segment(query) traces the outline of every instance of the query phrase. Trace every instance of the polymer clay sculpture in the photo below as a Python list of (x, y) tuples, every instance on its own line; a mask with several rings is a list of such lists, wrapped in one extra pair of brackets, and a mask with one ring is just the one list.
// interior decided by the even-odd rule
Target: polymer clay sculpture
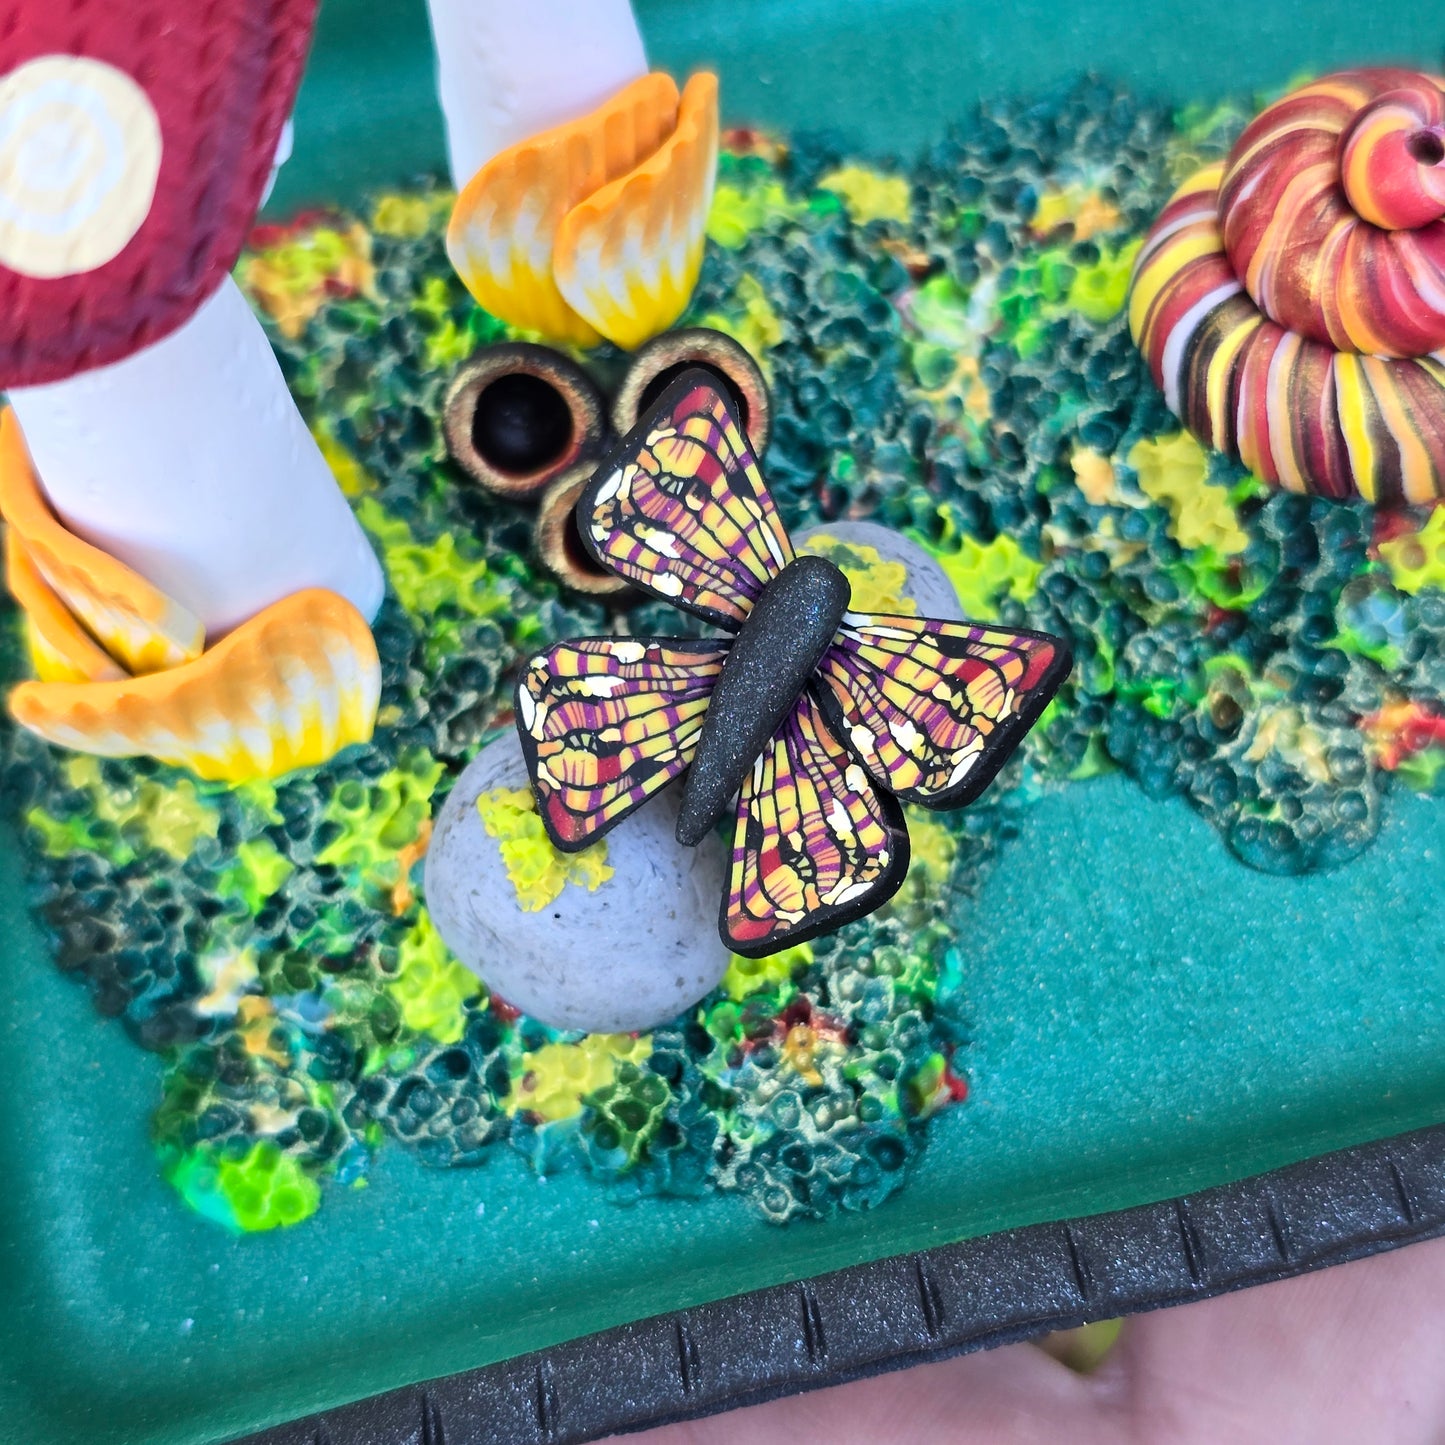
[(1152, 228), (1135, 265), (1130, 326), (1169, 405), (1201, 440), (1238, 457), (1265, 481), (1291, 490), (1382, 504), (1427, 504), (1445, 494), (1445, 98), (1439, 78), (1404, 69), (1343, 71), (1305, 86), (1263, 111), (1243, 133), (1225, 162), (1207, 166), (1181, 185)]
[(688, 327), (662, 333), (631, 354), (608, 402), (591, 374), (570, 357), (548, 346), (519, 342), (494, 344), (478, 351), (457, 370), (445, 394), (442, 419), (449, 455), (484, 491), (513, 502), (538, 504), (533, 540), (538, 556), (551, 573), (572, 589), (599, 597), (616, 597), (628, 591), (627, 580), (594, 562), (577, 533), (574, 511), (606, 440), (609, 409), (614, 432), (625, 435), (671, 380), (690, 367), (702, 367), (727, 389), (736, 406), (755, 455), (765, 450), (771, 429), (771, 407), (766, 384), (757, 362), (739, 342), (722, 332), (704, 327)]
[(480, 4), (475, 0), (427, 0), (437, 66), (437, 95), (443, 115), (453, 188), (460, 192), (488, 161), (508, 148), (595, 109), (649, 70), (644, 44), (629, 0), (529, 0), (524, 4)]
[[(304, 266), (315, 315), (271, 330), (287, 376), (325, 378), (307, 412), (332, 437), (396, 587), (380, 632), (387, 722), (374, 739), (276, 789), (208, 787), (150, 762), (67, 756), (16, 727), (6, 731), (5, 793), (63, 970), (155, 1058), (165, 1091), (152, 1136), (179, 1199), (233, 1228), (268, 1228), (347, 1205), (351, 1185), (380, 1165), (493, 1166), (512, 1189), (511, 1165), (586, 1174), (577, 1207), (648, 1192), (726, 1199), (778, 1224), (872, 1206), (902, 1186), (919, 1151), (968, 1135), (967, 1087), (983, 1111), (1010, 1103), (991, 1044), (1010, 1050), (1025, 1088), (1038, 1075), (1014, 1013), (1029, 991), (1004, 947), (979, 945), (982, 911), (1025, 919), (1039, 857), (1059, 855), (1046, 814), (1090, 817), (1101, 788), (1132, 816), (1174, 809), (1226, 881), (1276, 896), (1250, 869), (1305, 875), (1356, 856), (1369, 869), (1391, 809), (1420, 808), (1445, 755), (1438, 653), (1445, 513), (1372, 525), (1364, 510), (1251, 494), (1163, 413), (1117, 314), (1129, 253), (1185, 157), (1213, 144), (1237, 112), (1205, 106), (1173, 116), (1124, 90), (1093, 82), (1028, 102), (999, 101), (967, 139), (886, 175), (863, 163), (819, 178), (802, 140), (734, 133), (722, 175), (772, 199), (739, 219), (733, 194), (692, 309), (744, 334), (775, 379), (776, 442), (763, 456), (756, 413), (730, 394), (799, 553), (813, 540), (851, 581), (851, 610), (1000, 620), (1069, 637), (1076, 675), (986, 793), (960, 815), (909, 810), (910, 877), (886, 907), (832, 936), (762, 959), (730, 959), (714, 922), (729, 862), (721, 837), (689, 850), (674, 841), (680, 779), (588, 850), (556, 856), (542, 833), (511, 710), (517, 662), (557, 639), (607, 631), (688, 632), (637, 590), (614, 611), (555, 588), (529, 551), (515, 503), (497, 504), (438, 458), (437, 401), (471, 334), (492, 334), (445, 263), (443, 205), (430, 186), (263, 232), (237, 275), (263, 313), (283, 265)], [(535, 997), (511, 973), (568, 955), (610, 1013), (563, 1013), (557, 990)], [(647, 395), (678, 358), (643, 378), (642, 363), (677, 340), (674, 330), (630, 356), (587, 359), (624, 435), (615, 365)], [(651, 942), (665, 926), (727, 972), (713, 993)], [(475, 894), (475, 948), (446, 919), (441, 863)], [(542, 1025), (620, 1030), (659, 1024), (651, 1038), (556, 1040)], [(519, 766), (472, 791), (471, 763), (505, 746)], [(891, 548), (908, 547), (934, 590), (906, 595)], [(342, 234), (370, 253), (379, 285), (355, 284)], [(452, 859), (451, 803), (478, 846)], [(983, 234), (959, 242), (953, 218), (973, 206)], [(635, 980), (684, 981), (675, 1002)], [(811, 1106), (782, 1115), (797, 1090)]]
[(669, 327), (684, 309), (697, 281), (716, 175), (718, 147), (717, 81), (710, 73), (695, 74), (680, 91), (669, 75), (650, 71), (629, 0), (534, 0), (526, 5), (478, 5), (469, 0), (428, 0), (453, 181), (458, 192), (446, 244), (457, 274), (487, 312), (560, 345), (592, 347), (604, 339), (631, 350)]
[(230, 273), (286, 142), (284, 129), (315, 16), (315, 0), (277, 0), (260, 20), (243, 0), (220, 0), (201, 9), (167, 0), (117, 7), (22, 0), (0, 37), (0, 299), (6, 314), (0, 373), (11, 406), (0, 425), (0, 509), (7, 523), (6, 577), (24, 611), (36, 680), (20, 684), (9, 700), (18, 721), (56, 744), (109, 757), (147, 753), (207, 777), (239, 781), (317, 762), (372, 733), (381, 670), (369, 627), (385, 585), (378, 562), (290, 395), (266, 337)]
[(446, 244), (457, 273), (481, 305), (494, 315), (557, 342), (586, 347), (606, 339), (628, 350), (667, 328), (683, 311), (697, 282), (718, 163), (717, 78), (705, 72), (692, 76), (680, 94), (671, 77), (658, 71), (639, 78), (593, 112), (509, 148), (483, 166), (458, 196)]
[(580, 536), (599, 564), (735, 638), (601, 637), (557, 644), (529, 661), (516, 688), (515, 714), (544, 825), (556, 848), (571, 852), (586, 848), (675, 778), (688, 774), (676, 825), (679, 842), (697, 845), (737, 801), (730, 873), (719, 920), (723, 939), (737, 954), (758, 957), (810, 938), (875, 910), (896, 891), (908, 867), (908, 835), (899, 801), (935, 808), (961, 807), (981, 792), (1039, 715), (1069, 671), (1069, 649), (1056, 637), (998, 627), (851, 612), (849, 583), (837, 567), (818, 556), (797, 557), (758, 470), (737, 413), (707, 371), (680, 375), (596, 474), (578, 506)]

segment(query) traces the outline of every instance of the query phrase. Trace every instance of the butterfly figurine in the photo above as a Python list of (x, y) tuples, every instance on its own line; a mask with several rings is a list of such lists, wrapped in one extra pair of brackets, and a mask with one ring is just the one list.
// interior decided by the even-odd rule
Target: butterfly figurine
[(973, 623), (853, 612), (847, 578), (829, 560), (795, 553), (734, 409), (711, 373), (694, 367), (676, 378), (591, 478), (576, 508), (581, 541), (600, 565), (730, 635), (701, 638), (608, 636), (561, 642), (529, 660), (516, 687), (516, 720), (544, 826), (557, 849), (574, 852), (593, 843), (674, 779), (686, 774), (677, 825), (678, 841), (695, 846), (733, 809), (731, 869), (719, 919), (723, 941), (739, 955), (758, 957), (829, 931), (880, 907), (903, 882), (910, 854), (902, 801), (934, 809), (963, 806), (982, 792), (1069, 673), (1070, 655), (1064, 640), (1041, 633)]

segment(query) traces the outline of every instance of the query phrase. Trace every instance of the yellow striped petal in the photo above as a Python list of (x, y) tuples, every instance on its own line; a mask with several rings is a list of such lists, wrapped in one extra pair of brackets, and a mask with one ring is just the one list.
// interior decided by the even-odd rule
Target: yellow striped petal
[(525, 140), (496, 156), (479, 170), (458, 196), (447, 232), (447, 251), (460, 278), (483, 308), (503, 320), (559, 342), (588, 346), (598, 343), (598, 332), (572, 309), (559, 290), (553, 274), (553, 254), (559, 226), (571, 208), (653, 155), (676, 125), (678, 102), (677, 86), (667, 74), (655, 72), (636, 80), (588, 115)]
[(42, 493), (16, 418), (8, 408), (0, 417), (0, 514), (18, 536), (41, 578), (110, 655), (132, 673), (147, 673), (178, 666), (200, 656), (204, 643), (204, 627), (197, 617), (116, 559), (68, 531), (52, 513)]
[(572, 309), (600, 334), (623, 349), (633, 349), (670, 326), (684, 310), (696, 284), (703, 257), (706, 224), (716, 178), (718, 141), (718, 93), (716, 76), (702, 72), (690, 78), (681, 97), (675, 129), (654, 155), (574, 206), (560, 222), (553, 261), (557, 287)]
[(5, 568), (7, 587), (25, 615), (28, 648), (37, 677), (42, 681), (75, 682), (119, 679), (127, 675), (74, 618), (38, 572), (14, 529), (7, 528), (5, 539)]
[(105, 756), (148, 755), (211, 780), (235, 783), (277, 776), (326, 761), (345, 746), (371, 738), (380, 692), (380, 666), (371, 632), (358, 611), (339, 594), (311, 588), (286, 598), (248, 620), (198, 659), (166, 672), (109, 682), (24, 682), (11, 692), (10, 709), (17, 721), (49, 742), (77, 751)]

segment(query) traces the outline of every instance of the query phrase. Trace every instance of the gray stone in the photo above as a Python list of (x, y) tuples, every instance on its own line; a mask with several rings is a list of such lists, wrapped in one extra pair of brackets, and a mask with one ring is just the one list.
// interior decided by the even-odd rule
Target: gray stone
[[(799, 531), (794, 538), (798, 550), (814, 550), (808, 545), (813, 538), (830, 538), (849, 546), (870, 547), (876, 550), (883, 561), (901, 563), (906, 570), (907, 583), (903, 593), (914, 601), (919, 615), (944, 620), (962, 620), (963, 616), (956, 591), (939, 562), (923, 547), (895, 530), (873, 521), (840, 520), (813, 525)], [(839, 565), (844, 565), (838, 556), (828, 549), (819, 549), (819, 553)]]
[(607, 861), (615, 873), (594, 891), (569, 881), (555, 901), (535, 913), (522, 910), (502, 859), (499, 840), (487, 833), (476, 806), (478, 797), (497, 789), (530, 786), (517, 734), (511, 731), (483, 749), (462, 773), (437, 818), (425, 868), (425, 896), (434, 924), (452, 952), (506, 1002), (554, 1027), (599, 1032), (634, 1032), (663, 1024), (709, 993), (727, 970), (730, 954), (720, 938), (717, 923), (726, 869), (726, 848), (711, 834), (697, 848), (685, 848), (674, 839), (680, 788), (670, 787), (606, 835)]

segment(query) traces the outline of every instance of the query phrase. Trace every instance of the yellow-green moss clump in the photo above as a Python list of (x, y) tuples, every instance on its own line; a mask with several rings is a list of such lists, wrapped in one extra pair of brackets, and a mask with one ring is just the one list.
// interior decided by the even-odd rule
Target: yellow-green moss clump
[(698, 325), (720, 331), (732, 337), (756, 360), (766, 376), (771, 380), (771, 364), (768, 353), (784, 339), (784, 329), (781, 319), (769, 300), (760, 282), (753, 276), (744, 274), (739, 280), (729, 303), (724, 309), (711, 312), (699, 318)]
[(906, 810), (910, 842), (910, 859), (908, 882), (938, 891), (946, 883), (959, 847), (956, 838), (939, 818), (923, 809), (910, 806)]
[(547, 836), (530, 789), (501, 789), (489, 793), (477, 799), (477, 811), (488, 834), (499, 840), (503, 863), (521, 909), (528, 912), (540, 911), (558, 898), (568, 882), (594, 891), (613, 876), (614, 871), (607, 863), (606, 842), (598, 842), (577, 853), (563, 853), (554, 848)]
[(915, 530), (907, 534), (927, 548), (940, 563), (958, 595), (965, 617), (984, 621), (998, 618), (1000, 602), (1007, 597), (1025, 603), (1034, 595), (1043, 564), (1028, 556), (1010, 536), (1000, 533), (992, 542), (984, 544), (961, 529), (955, 510), (946, 502), (937, 509), (944, 526), (937, 541)]
[(1414, 595), (1424, 588), (1445, 588), (1445, 508), (1438, 508), (1432, 511), (1422, 527), (1380, 544), (1378, 549), (1380, 557), (1388, 569), (1395, 588)]
[(745, 180), (741, 183), (723, 181), (717, 185), (707, 223), (707, 238), (730, 251), (740, 248), (755, 231), (794, 219), (806, 210), (806, 204), (789, 197), (783, 186), (774, 179), (748, 185)]
[(1117, 249), (1101, 247), (1100, 260), (1077, 270), (1067, 292), (1067, 306), (1090, 321), (1102, 325), (1117, 316), (1123, 309), (1127, 298), (1133, 264), (1141, 245), (1137, 238)]
[(62, 769), (71, 787), (87, 796), (86, 809), (63, 819), (54, 817), (38, 806), (28, 812), (25, 819), (41, 836), (46, 853), (56, 857), (79, 851), (95, 852), (119, 867), (156, 848), (179, 862), (189, 857), (200, 840), (216, 838), (221, 818), (192, 779), (182, 776), (171, 782), (152, 777), (115, 787), (106, 780), (100, 760), (90, 754), (67, 757)]
[(551, 1123), (580, 1114), (584, 1099), (613, 1083), (619, 1063), (628, 1062), (640, 1066), (653, 1051), (650, 1036), (592, 1034), (575, 1043), (550, 1043), (523, 1055), (520, 1080), (506, 1101), (508, 1112), (528, 1111)]
[(415, 1032), (427, 1034), (441, 1044), (454, 1043), (462, 1037), (466, 1024), (466, 1003), (483, 992), (479, 979), (452, 957), (427, 915), (423, 913), (398, 946), (398, 974), (386, 983), (387, 991), (400, 1007), (404, 1024)]
[(1240, 526), (1226, 488), (1209, 480), (1209, 460), (1199, 442), (1189, 432), (1181, 431), (1168, 437), (1138, 441), (1128, 453), (1128, 465), (1135, 470), (1141, 491), (1169, 512), (1168, 534), (1186, 548), (1209, 547), (1225, 557), (1244, 551), (1249, 538)]
[(820, 189), (832, 191), (841, 197), (845, 208), (853, 222), (860, 225), (875, 221), (891, 221), (906, 224), (911, 220), (910, 188), (907, 179), (901, 176), (884, 174), (865, 166), (849, 165), (834, 170), (821, 178), (818, 184)]
[(232, 863), (221, 871), (217, 878), (218, 896), (239, 898), (250, 915), (258, 913), (265, 902), (281, 888), (294, 869), (294, 864), (265, 836), (240, 843), (234, 851)]
[(317, 422), (310, 428), (322, 455), (344, 495), (353, 500), (376, 489), (375, 481), (355, 456), (344, 448), (325, 422)]
[(202, 1215), (236, 1232), (259, 1232), (296, 1224), (313, 1214), (320, 1204), (320, 1185), (297, 1161), (269, 1140), (255, 1142), (241, 1158), (224, 1157), (203, 1145), (185, 1153), (169, 1168), (168, 1177), (189, 1205)]
[(493, 616), (507, 608), (508, 594), (492, 576), (486, 558), (469, 545), (459, 545), (453, 532), (444, 532), (429, 544), (418, 541), (405, 521), (390, 514), (373, 497), (363, 497), (356, 514), (381, 549), (387, 576), (403, 608), (418, 619), (429, 619), (446, 607), (453, 607), (466, 616)]
[(810, 966), (815, 959), (812, 944), (805, 942), (762, 957), (750, 958), (733, 953), (721, 986), (734, 1001), (739, 1001), (752, 994), (767, 988), (789, 983), (795, 973)]
[(374, 233), (394, 238), (409, 239), (421, 238), (435, 228), (445, 226), (454, 206), (455, 194), (449, 190), (438, 190), (433, 192), (418, 194), (384, 193), (376, 198), (371, 217), (371, 229)]
[(337, 829), (336, 837), (317, 852), (317, 863), (342, 868), (372, 899), (396, 914), (404, 912), (409, 898), (408, 871), (422, 854), (431, 832), (431, 798), (445, 771), (444, 765), (419, 749), (405, 752), (396, 766), (371, 783), (351, 778), (337, 787), (325, 807), (324, 821)]
[(848, 542), (825, 533), (817, 533), (799, 546), (799, 551), (824, 558), (838, 566), (848, 580), (851, 588), (851, 606), (857, 611), (899, 615), (916, 615), (917, 604), (907, 595), (908, 580), (907, 567), (900, 561), (885, 560), (876, 548), (864, 544)]

